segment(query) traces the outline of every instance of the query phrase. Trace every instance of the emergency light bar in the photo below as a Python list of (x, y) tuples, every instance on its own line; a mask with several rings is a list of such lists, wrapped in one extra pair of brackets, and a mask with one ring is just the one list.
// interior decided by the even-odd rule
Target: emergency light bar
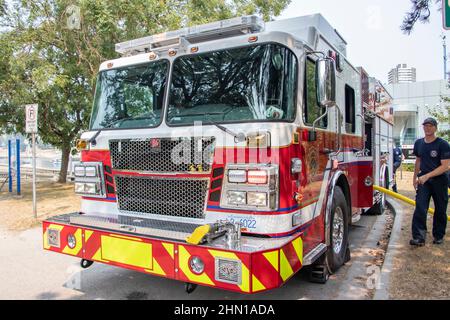
[(161, 51), (171, 47), (184, 47), (188, 43), (195, 43), (222, 38), (263, 31), (265, 26), (264, 21), (259, 17), (255, 15), (249, 15), (210, 23), (167, 32), (151, 36), (136, 39), (116, 44), (115, 47), (116, 52), (125, 55), (129, 55), (153, 51)]

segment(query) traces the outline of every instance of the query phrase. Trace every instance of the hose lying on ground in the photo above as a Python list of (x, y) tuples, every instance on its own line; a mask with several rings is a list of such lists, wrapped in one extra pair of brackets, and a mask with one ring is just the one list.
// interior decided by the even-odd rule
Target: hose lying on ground
[[(416, 206), (416, 202), (413, 200), (395, 192), (384, 188), (379, 186), (374, 185), (373, 188), (376, 190), (391, 196), (397, 199), (407, 203), (413, 206)], [(434, 213), (434, 209), (430, 208), (428, 209), (428, 213), (429, 213), (433, 215)], [(450, 216), (448, 216), (448, 221), (450, 221)]]

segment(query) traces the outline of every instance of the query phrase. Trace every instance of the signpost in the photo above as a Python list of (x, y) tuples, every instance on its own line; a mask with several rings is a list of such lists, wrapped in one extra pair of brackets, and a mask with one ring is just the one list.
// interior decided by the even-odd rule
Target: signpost
[(443, 6), (442, 12), (443, 14), (443, 25), (444, 29), (449, 30), (450, 30), (450, 0), (442, 0)]
[(26, 105), (26, 132), (32, 134), (32, 156), (33, 178), (33, 212), (34, 218), (37, 218), (36, 201), (36, 144), (36, 138), (35, 136), (37, 132), (38, 106), (37, 104), (33, 104), (29, 105)]

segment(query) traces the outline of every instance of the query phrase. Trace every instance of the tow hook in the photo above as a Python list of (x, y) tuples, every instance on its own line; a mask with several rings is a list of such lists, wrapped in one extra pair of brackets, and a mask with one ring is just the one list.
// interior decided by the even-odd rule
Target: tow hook
[(91, 266), (94, 262), (89, 260), (83, 259), (82, 259), (80, 263), (81, 267), (85, 269)]
[(196, 289), (198, 285), (196, 284), (186, 282), (185, 285), (185, 289), (186, 293), (190, 294), (191, 293)]

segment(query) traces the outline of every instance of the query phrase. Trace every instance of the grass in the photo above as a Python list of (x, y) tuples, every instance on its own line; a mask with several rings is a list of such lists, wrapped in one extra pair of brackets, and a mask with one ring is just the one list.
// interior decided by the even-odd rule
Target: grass
[(11, 194), (4, 190), (0, 194), (0, 226), (12, 231), (18, 231), (25, 230), (32, 227), (37, 226), (48, 217), (60, 214), (78, 211), (80, 210), (80, 197), (74, 194), (73, 183), (62, 184), (50, 181), (42, 181), (37, 183), (37, 188), (36, 192), (37, 198), (37, 220), (33, 215), (32, 186), (31, 182), (27, 181), (22, 184), (22, 191), (20, 197), (13, 193)]

